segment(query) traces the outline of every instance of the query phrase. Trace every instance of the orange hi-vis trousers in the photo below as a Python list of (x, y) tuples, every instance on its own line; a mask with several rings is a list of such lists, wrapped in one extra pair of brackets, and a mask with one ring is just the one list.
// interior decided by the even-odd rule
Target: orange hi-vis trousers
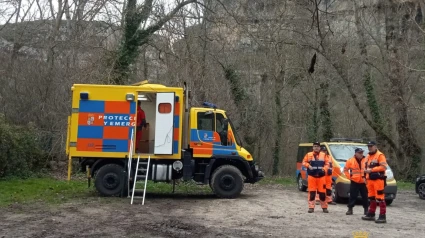
[(384, 190), (385, 187), (384, 180), (379, 179), (377, 180), (369, 180), (368, 178), (367, 183), (368, 197), (370, 201), (369, 212), (369, 213), (374, 214), (375, 214), (376, 208), (379, 203), (380, 211), (380, 215), (386, 214), (386, 206)]
[[(326, 202), (329, 203), (333, 201), (332, 198), (332, 175), (327, 175), (325, 176), (326, 194)], [(318, 192), (315, 199), (318, 203), (320, 201), (319, 194)]]
[(326, 199), (325, 195), (326, 187), (326, 183), (325, 176), (318, 178), (312, 176), (308, 176), (308, 189), (309, 193), (308, 202), (309, 208), (315, 208), (315, 204), (316, 190), (319, 195), (321, 207), (323, 208), (327, 208), (328, 206), (327, 202), (324, 200)]
[(379, 179), (377, 180), (367, 180), (368, 197), (370, 198), (374, 197), (377, 200), (384, 200), (385, 196), (384, 191), (384, 180)]

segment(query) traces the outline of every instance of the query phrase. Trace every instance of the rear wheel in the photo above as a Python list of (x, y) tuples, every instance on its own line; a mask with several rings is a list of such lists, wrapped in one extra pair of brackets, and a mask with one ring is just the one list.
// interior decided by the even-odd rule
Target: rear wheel
[(211, 181), (211, 187), (214, 193), (218, 196), (222, 198), (234, 198), (238, 196), (242, 192), (244, 185), (243, 176), (239, 169), (234, 166), (230, 165), (223, 165), (214, 170)]
[(393, 201), (393, 199), (389, 200), (385, 200), (386, 205), (391, 205)]
[(419, 184), (418, 188), (418, 192), (419, 198), (425, 200), (425, 183), (420, 183), (422, 184)]
[(120, 195), (125, 186), (125, 172), (122, 166), (115, 164), (106, 164), (100, 168), (96, 174), (95, 181), (95, 186), (97, 190), (101, 195), (106, 196), (116, 196)]
[(307, 185), (306, 187), (303, 183), (303, 180), (301, 176), (302, 175), (298, 175), (297, 182), (298, 186), (298, 190), (301, 191), (306, 191), (307, 189)]

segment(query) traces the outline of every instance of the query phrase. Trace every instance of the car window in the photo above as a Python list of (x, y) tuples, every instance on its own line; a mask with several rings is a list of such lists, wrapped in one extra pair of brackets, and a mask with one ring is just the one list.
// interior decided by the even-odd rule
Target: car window
[(366, 156), (368, 152), (368, 150), (367, 145), (346, 144), (328, 144), (329, 147), (333, 158), (338, 161), (346, 161), (352, 157), (354, 156), (355, 152), (354, 152), (356, 148), (362, 148), (364, 151), (364, 155)]

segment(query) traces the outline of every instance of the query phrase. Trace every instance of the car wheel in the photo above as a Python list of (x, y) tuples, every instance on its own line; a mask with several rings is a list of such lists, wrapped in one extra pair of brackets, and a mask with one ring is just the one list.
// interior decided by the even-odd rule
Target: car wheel
[(389, 200), (385, 200), (386, 205), (391, 205), (393, 201), (393, 199)]
[(243, 176), (239, 169), (234, 166), (230, 165), (222, 165), (213, 172), (211, 183), (211, 187), (214, 193), (218, 196), (222, 198), (235, 198), (240, 194), (243, 189), (244, 185)]
[(298, 188), (299, 191), (303, 191), (303, 192), (307, 190), (307, 187), (303, 184), (303, 180), (301, 176), (302, 175), (299, 175), (297, 180)]
[(425, 183), (421, 183), (418, 187), (418, 192), (419, 198), (425, 200)]
[(334, 202), (339, 203), (340, 203), (342, 199), (338, 196), (338, 194), (336, 190), (335, 184), (333, 182), (332, 185), (332, 198)]

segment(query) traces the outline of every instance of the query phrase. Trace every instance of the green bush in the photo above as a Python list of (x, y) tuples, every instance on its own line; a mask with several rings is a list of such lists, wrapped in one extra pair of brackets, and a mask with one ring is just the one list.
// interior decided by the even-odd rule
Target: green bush
[(42, 150), (39, 139), (40, 133), (37, 129), (30, 125), (26, 126), (16, 126), (6, 122), (4, 115), (0, 114), (0, 177), (17, 177), (24, 178), (40, 172), (44, 168), (46, 167), (48, 160), (48, 154)]

